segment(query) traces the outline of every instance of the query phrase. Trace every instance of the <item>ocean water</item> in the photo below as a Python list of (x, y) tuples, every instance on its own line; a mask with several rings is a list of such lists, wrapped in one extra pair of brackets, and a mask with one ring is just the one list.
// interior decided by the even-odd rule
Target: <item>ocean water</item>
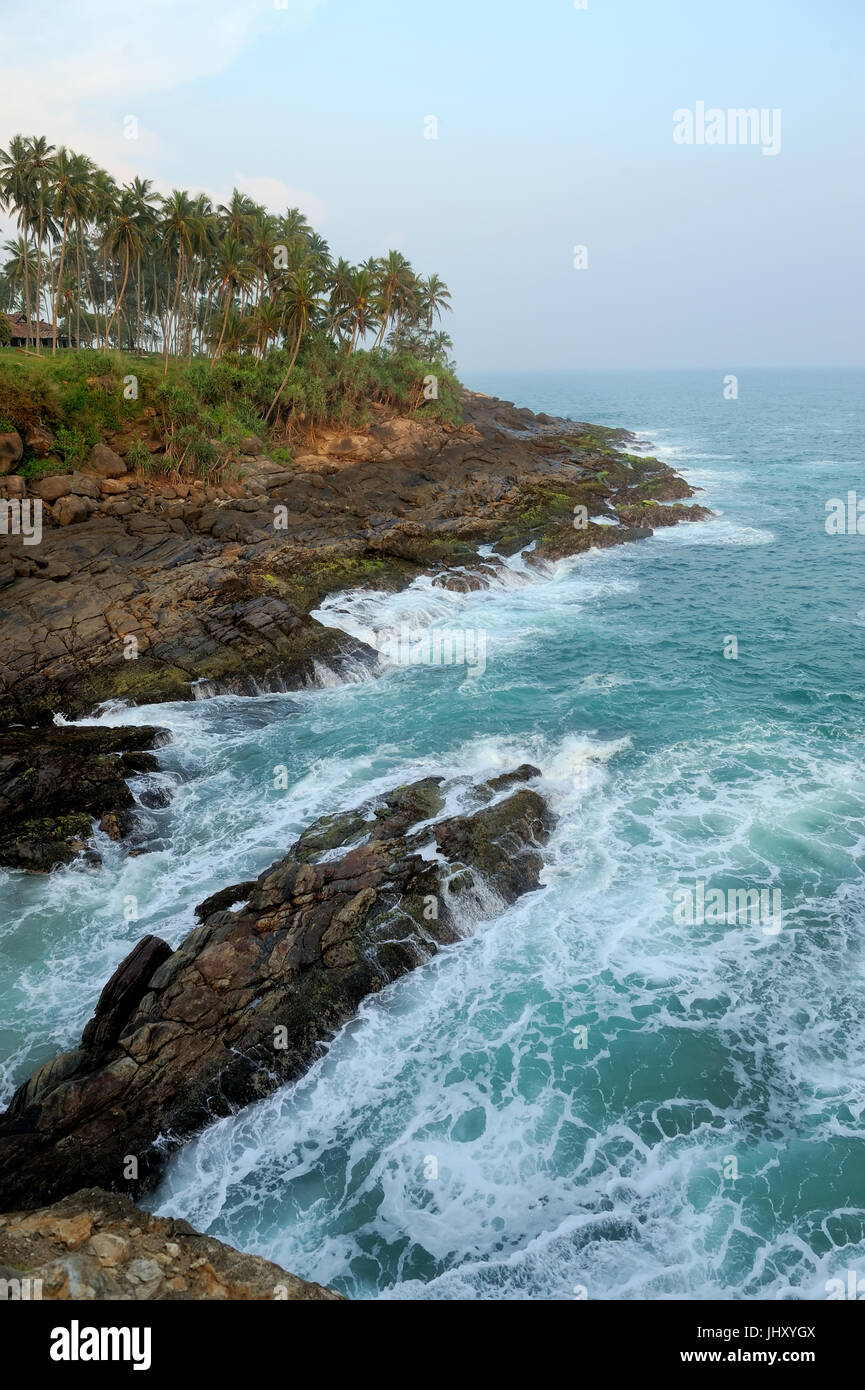
[[(77, 865), (45, 879), (0, 874), (0, 1045), (2, 1100), (42, 1060), (74, 1042), (108, 974), (144, 931), (179, 942), (193, 924), (193, 906), (219, 887), (262, 871), (312, 818), (416, 776), (483, 777), (527, 760), (537, 764), (558, 819), (540, 891), (482, 922), (465, 922), (465, 938), (370, 1002), (300, 1082), (204, 1131), (173, 1159), (150, 1205), (356, 1297), (398, 1299), (824, 1299), (827, 1279), (865, 1273), (865, 743), (865, 536), (826, 534), (826, 501), (865, 487), (863, 372), (741, 372), (739, 400), (724, 400), (722, 372), (474, 375), (466, 384), (544, 411), (633, 429), (695, 484), (717, 518), (538, 570), (517, 556), (492, 590), (459, 596), (420, 582), (401, 595), (334, 595), (319, 616), (360, 634), (402, 624), (484, 632), (485, 670), (422, 666), (297, 693), (103, 712), (104, 722), (162, 722), (174, 731), (159, 778), (176, 792), (169, 807), (147, 813), (155, 852), (134, 859), (106, 840), (102, 871)], [(780, 910), (770, 920), (685, 912), (702, 891), (766, 890)], [(288, 790), (274, 789), (275, 768), (287, 768)]]

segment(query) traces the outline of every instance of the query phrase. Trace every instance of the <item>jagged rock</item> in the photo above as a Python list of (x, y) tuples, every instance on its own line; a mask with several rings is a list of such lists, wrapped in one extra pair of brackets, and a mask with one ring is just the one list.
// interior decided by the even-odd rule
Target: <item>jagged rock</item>
[[(615, 451), (630, 442), (627, 433), (560, 420), (545, 423), (507, 403), (466, 391), (462, 428), (375, 413), (375, 423), (361, 435), (321, 430), (313, 452), (298, 452), (288, 469), (255, 452), (255, 439), (247, 440), (244, 481), (207, 485), (119, 476), (130, 488), (116, 493), (103, 469), (37, 482), (30, 490), (55, 504), (46, 514), (40, 556), (70, 571), (65, 582), (52, 581), (24, 554), (16, 565), (0, 550), (0, 648), (0, 720), (31, 722), (59, 711), (74, 717), (116, 697), (137, 703), (192, 698), (193, 692), (257, 693), (263, 688), (296, 689), (357, 663), (378, 670), (377, 654), (337, 629), (326, 628), (309, 616), (326, 593), (363, 583), (396, 590), (428, 571), (445, 587), (474, 589), (490, 578), (490, 560), (477, 547), (494, 543), (503, 556), (534, 542), (536, 562), (637, 539), (659, 526), (707, 514), (654, 504), (630, 524), (575, 530), (574, 505), (610, 515), (650, 498), (661, 504), (691, 496), (687, 483), (657, 459), (626, 460)], [(101, 444), (92, 453), (114, 474), (120, 454)], [(134, 635), (139, 660), (126, 660), (124, 640)]]
[(14, 465), (21, 459), (23, 452), (23, 442), (20, 435), (15, 431), (0, 434), (0, 475), (8, 474)]
[(12, 729), (0, 734), (0, 865), (42, 871), (72, 860), (92, 833), (92, 819), (101, 816), (109, 833), (120, 839), (133, 826), (129, 813), (135, 801), (125, 779), (137, 768), (129, 760), (149, 758), (142, 771), (158, 765), (152, 755), (141, 752), (167, 740), (167, 732), (151, 726), (110, 728), (65, 726), (41, 730)]
[(98, 500), (101, 494), (100, 484), (98, 480), (82, 472), (73, 472), (71, 476), (71, 494), (78, 497), (87, 498), (93, 501)]
[(51, 1200), (88, 1182), (130, 1190), (124, 1174), (127, 1157), (136, 1156), (141, 1184), (151, 1183), (169, 1152), (206, 1121), (267, 1094), (306, 1070), (328, 1035), (351, 1018), (363, 998), (414, 968), (459, 936), (458, 908), (462, 893), (478, 886), (478, 911), (490, 910), (491, 895), (504, 905), (538, 886), (542, 862), (538, 848), (548, 839), (554, 821), (541, 795), (525, 788), (472, 814), (432, 821), (443, 805), (439, 779), (424, 779), (362, 806), (336, 833), (346, 839), (363, 823), (365, 837), (336, 856), (321, 830), (256, 879), (223, 891), (200, 906), (199, 924), (174, 952), (153, 936), (138, 945), (109, 981), (78, 1048), (43, 1066), (18, 1090), (0, 1124), (0, 1208)]
[(147, 991), (149, 979), (155, 971), (171, 954), (171, 949), (163, 940), (148, 935), (138, 943), (120, 965), (103, 989), (94, 1016), (85, 1027), (82, 1037), (82, 1047), (96, 1056), (102, 1055), (121, 1035), (123, 1027)]
[(104, 812), (99, 821), (99, 829), (116, 842), (120, 842), (130, 835), (135, 825), (135, 817), (127, 808)]
[(64, 527), (86, 521), (91, 511), (88, 500), (80, 496), (64, 495), (55, 503), (53, 510), (54, 518), (60, 527)]
[(121, 478), (127, 473), (127, 466), (124, 460), (113, 450), (104, 444), (98, 442), (91, 450), (87, 465), (88, 469), (97, 474), (102, 478)]
[(195, 1300), (275, 1300), (279, 1301), (342, 1300), (342, 1296), (321, 1285), (306, 1281), (257, 1256), (243, 1254), (214, 1238), (197, 1233), (187, 1221), (158, 1217), (136, 1206), (128, 1197), (91, 1187), (76, 1192), (52, 1206), (0, 1215), (0, 1274), (14, 1292), (48, 1300), (116, 1300), (120, 1301)]
[(67, 496), (71, 493), (72, 485), (71, 475), (65, 474), (57, 474), (38, 479), (30, 484), (30, 491), (47, 503), (54, 503), (59, 499)]
[(0, 497), (11, 498), (21, 498), (25, 497), (27, 489), (25, 480), (22, 476), (14, 474), (10, 474), (0, 480)]
[(513, 771), (499, 775), (487, 781), (484, 786), (494, 793), (504, 790), (518, 783), (533, 780), (541, 776), (541, 770), (533, 765), (529, 764), (522, 764)]
[(48, 431), (38, 424), (30, 423), (25, 430), (24, 441), (35, 457), (42, 459), (49, 457), (55, 445), (54, 438)]

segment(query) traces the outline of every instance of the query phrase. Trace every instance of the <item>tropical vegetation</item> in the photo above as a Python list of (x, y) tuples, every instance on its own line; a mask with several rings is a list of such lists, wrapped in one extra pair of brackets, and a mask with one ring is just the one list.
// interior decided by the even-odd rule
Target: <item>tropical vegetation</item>
[[(63, 359), (63, 372), (40, 377), (44, 410), (64, 413), (64, 427), (77, 428), (58, 402), (62, 397), (79, 402), (93, 354), (113, 355), (115, 375), (122, 367), (146, 381), (145, 398), (166, 418), (166, 433), (220, 437), (219, 412), (231, 407), (233, 425), (254, 429), (312, 427), (330, 420), (359, 421), (375, 401), (456, 420), (457, 385), (448, 356), (453, 344), (440, 325), (452, 297), (439, 275), (419, 276), (399, 250), (355, 264), (336, 256), (297, 207), (277, 216), (236, 188), (224, 205), (180, 188), (161, 195), (147, 178), (119, 184), (86, 155), (50, 145), (46, 138), (17, 135), (0, 154), (0, 209), (13, 217), (18, 234), (5, 242), (0, 255), (0, 310), (24, 320), (23, 356)], [(0, 349), (9, 336), (6, 316), (0, 311)], [(37, 378), (18, 371), (18, 387)], [(1, 383), (15, 395), (15, 374)], [(436, 378), (434, 391), (423, 389), (432, 372)]]

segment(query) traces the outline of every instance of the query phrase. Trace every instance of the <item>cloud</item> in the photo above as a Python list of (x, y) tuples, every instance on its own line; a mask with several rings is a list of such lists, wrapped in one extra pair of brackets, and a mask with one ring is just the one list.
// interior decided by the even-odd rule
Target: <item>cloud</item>
[(121, 97), (127, 110), (134, 111), (134, 99), (168, 91), (225, 71), (262, 34), (307, 27), (326, 0), (285, 0), (285, 8), (277, 8), (273, 0), (70, 0), (59, 6), (55, 0), (31, 0), (12, 9), (11, 0), (0, 0), (7, 12), (0, 19), (0, 49), (3, 55), (3, 100), (0, 106), (0, 146), (5, 146), (16, 132), (46, 134), (51, 142), (84, 150), (120, 179), (140, 170), (141, 140), (134, 149), (134, 160), (128, 159), (122, 132), (108, 128), (107, 111), (111, 110), (111, 125), (116, 127), (116, 103)]
[[(327, 0), (282, 0), (278, 9), (275, 0), (65, 0), (30, 0), (13, 8), (12, 0), (0, 0), (0, 49), (2, 53), (3, 97), (0, 107), (0, 149), (16, 134), (44, 134), (50, 142), (86, 153), (121, 182), (138, 175), (149, 176), (158, 192), (168, 192), (171, 183), (159, 174), (160, 145), (155, 133), (140, 123), (135, 140), (126, 139), (117, 117), (117, 103), (122, 97), (124, 113), (135, 113), (135, 101), (224, 72), (262, 35), (306, 28)], [(314, 194), (296, 190), (277, 178), (236, 175), (235, 182), (249, 195), (277, 211), (298, 205), (315, 224), (324, 217), (324, 206)], [(0, 219), (0, 234), (8, 234), (12, 223)], [(226, 194), (207, 191), (217, 201), (226, 201)]]

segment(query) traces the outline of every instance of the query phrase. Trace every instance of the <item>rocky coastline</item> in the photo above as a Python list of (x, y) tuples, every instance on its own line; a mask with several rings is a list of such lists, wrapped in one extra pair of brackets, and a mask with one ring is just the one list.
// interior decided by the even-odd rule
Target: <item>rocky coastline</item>
[[(708, 518), (684, 479), (658, 460), (627, 452), (637, 441), (626, 433), (535, 415), (502, 401), (466, 392), (462, 428), (386, 416), (360, 435), (324, 434), (288, 467), (268, 458), (261, 440), (247, 440), (242, 481), (208, 488), (153, 483), (128, 472), (116, 438), (95, 446), (88, 469), (33, 485), (45, 526), (38, 548), (13, 535), (0, 548), (0, 640), (6, 653), (0, 687), (0, 866), (44, 872), (86, 854), (94, 826), (135, 848), (135, 798), (128, 781), (156, 771), (163, 729), (56, 724), (56, 715), (81, 719), (109, 698), (142, 704), (224, 691), (300, 688), (355, 661), (375, 666), (376, 652), (310, 616), (326, 594), (358, 585), (396, 591), (426, 572), (447, 588), (479, 588), (488, 584), (492, 561), (478, 547), (509, 555), (530, 545), (534, 564), (647, 537), (655, 527)], [(528, 766), (466, 790), (461, 815), (446, 815), (443, 781), (432, 777), (315, 823), (259, 878), (228, 887), (198, 906), (198, 925), (174, 951), (157, 936), (140, 940), (108, 982), (76, 1048), (41, 1067), (17, 1092), (0, 1122), (0, 1210), (18, 1214), (0, 1218), (0, 1262), (15, 1267), (20, 1231), (50, 1241), (30, 1209), (50, 1226), (58, 1211), (76, 1219), (100, 1203), (141, 1242), (152, 1218), (113, 1208), (151, 1188), (169, 1154), (206, 1123), (261, 1098), (304, 1072), (363, 1001), (458, 939), (467, 904), (476, 921), (537, 888), (554, 816), (536, 787), (537, 769)], [(208, 1257), (220, 1292), (202, 1293), (186, 1268), (165, 1274), (158, 1254), (147, 1249), (155, 1293), (130, 1292), (92, 1250), (76, 1276), (87, 1297), (250, 1297)], [(0, 495), (25, 498), (28, 484), (13, 472), (16, 440), (0, 439)], [(73, 1276), (44, 1243), (38, 1252), (62, 1298)], [(289, 1297), (334, 1297), (323, 1290)]]
[(317, 668), (373, 658), (368, 648), (309, 617), (326, 593), (359, 585), (398, 590), (424, 572), (481, 569), (477, 546), (494, 544), (505, 555), (534, 542), (535, 563), (646, 537), (654, 528), (705, 517), (686, 481), (659, 460), (627, 453), (629, 432), (540, 417), (500, 400), (464, 392), (462, 428), (376, 412), (379, 420), (362, 435), (324, 431), (287, 465), (269, 458), (261, 439), (244, 440), (240, 480), (211, 486), (142, 476), (126, 469), (132, 437), (113, 435), (94, 447), (84, 470), (29, 481), (11, 471), (24, 443), (17, 435), (0, 436), (0, 500), (41, 503), (42, 537), (35, 545), (22, 534), (4, 536), (0, 548), (0, 722), (30, 726), (61, 714), (78, 719), (111, 698), (135, 704), (194, 698), (197, 692), (298, 688), (315, 682)]
[(229, 887), (199, 905), (197, 926), (175, 951), (154, 935), (142, 938), (108, 981), (77, 1048), (45, 1064), (17, 1091), (0, 1122), (0, 1209), (53, 1201), (89, 1183), (136, 1196), (153, 1184), (170, 1152), (205, 1123), (250, 1103), (302, 1074), (321, 1051), (325, 1039), (353, 1016), (360, 1002), (460, 938), (459, 921), (469, 903), (473, 919), (491, 915), (540, 885), (541, 847), (550, 835), (554, 820), (542, 796), (527, 785), (541, 774), (527, 765), (508, 777), (472, 787), (466, 814), (441, 818), (445, 803), (441, 779), (432, 778), (403, 787), (353, 811), (314, 822), (282, 859), (254, 880)]

